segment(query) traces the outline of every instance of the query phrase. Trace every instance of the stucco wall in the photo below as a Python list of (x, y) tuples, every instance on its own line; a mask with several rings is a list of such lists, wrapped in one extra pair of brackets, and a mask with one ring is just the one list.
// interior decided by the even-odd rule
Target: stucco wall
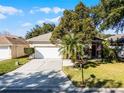
[(19, 57), (27, 55), (24, 53), (24, 48), (28, 48), (30, 46), (26, 45), (13, 45), (11, 48), (12, 54), (12, 58), (16, 58)]

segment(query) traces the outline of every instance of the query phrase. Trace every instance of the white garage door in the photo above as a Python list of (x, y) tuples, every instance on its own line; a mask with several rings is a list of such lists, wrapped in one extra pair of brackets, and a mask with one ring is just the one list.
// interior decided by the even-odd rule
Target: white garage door
[(53, 47), (36, 47), (35, 50), (35, 58), (61, 58), (59, 54), (59, 50), (58, 52), (59, 48)]
[(10, 47), (4, 46), (0, 46), (0, 59), (7, 59), (11, 58), (11, 54)]

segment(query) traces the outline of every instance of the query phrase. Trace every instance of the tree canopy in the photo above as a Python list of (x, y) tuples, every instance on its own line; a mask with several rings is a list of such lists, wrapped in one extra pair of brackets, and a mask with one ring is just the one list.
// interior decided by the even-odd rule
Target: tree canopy
[(123, 31), (124, 29), (124, 0), (101, 0), (101, 3), (98, 5), (92, 8), (92, 12), (94, 13), (93, 16), (95, 20), (95, 22), (98, 26), (99, 25), (101, 31), (110, 29), (114, 29), (117, 31), (115, 32)]
[(93, 22), (94, 22), (91, 16), (90, 17), (90, 12), (89, 8), (85, 6), (81, 1), (75, 8), (74, 10), (65, 10), (63, 14), (63, 18), (62, 16), (60, 23), (59, 24), (54, 30), (52, 34), (51, 41), (54, 43), (56, 43), (57, 39), (62, 39), (62, 37), (68, 33), (69, 33), (79, 34), (80, 32), (80, 38), (82, 39), (82, 43), (87, 43), (88, 41), (88, 44), (90, 40), (96, 35), (97, 35), (98, 31), (97, 31), (95, 26)]
[(63, 59), (71, 59), (73, 63), (74, 62), (80, 60), (78, 59), (83, 59), (84, 52), (83, 51), (84, 46), (83, 45), (81, 42), (81, 40), (78, 35), (78, 34), (75, 35), (74, 33), (70, 33), (66, 35), (62, 38), (62, 39), (60, 43), (61, 45), (60, 46), (60, 50), (59, 48), (60, 52), (60, 53), (63, 57)]
[(46, 23), (48, 24), (44, 23), (43, 26), (37, 25), (33, 28), (32, 27), (31, 31), (28, 31), (25, 37), (27, 38), (25, 39), (28, 39), (36, 36), (50, 32), (52, 32), (54, 30), (55, 26), (55, 24)]

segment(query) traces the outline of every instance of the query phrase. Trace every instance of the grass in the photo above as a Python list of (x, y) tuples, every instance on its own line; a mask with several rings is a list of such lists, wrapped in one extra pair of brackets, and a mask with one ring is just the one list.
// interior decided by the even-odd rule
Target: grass
[[(124, 63), (110, 63), (106, 64), (101, 64), (94, 66), (89, 66), (89, 67), (84, 69), (84, 74), (85, 86), (88, 87), (100, 87), (111, 88), (109, 87), (115, 88), (120, 87), (124, 87)], [(81, 70), (80, 68), (76, 69), (78, 68), (68, 67), (64, 67), (64, 71), (67, 76), (71, 79), (76, 86), (81, 86), (82, 83), (81, 82), (82, 78), (81, 77), (82, 73), (81, 75)]]
[[(14, 70), (21, 66), (29, 61), (27, 57), (23, 57), (21, 58), (11, 59), (0, 61), (0, 75), (2, 75), (9, 72)], [(18, 61), (19, 63), (19, 65), (14, 64)]]

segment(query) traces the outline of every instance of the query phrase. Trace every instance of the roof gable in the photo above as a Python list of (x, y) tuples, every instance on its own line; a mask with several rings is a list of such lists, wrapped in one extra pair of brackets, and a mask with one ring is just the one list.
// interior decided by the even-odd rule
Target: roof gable
[(0, 44), (12, 44), (10, 45), (15, 44), (28, 44), (24, 39), (14, 36), (0, 36)]
[(29, 43), (37, 43), (35, 44), (40, 43), (50, 43), (50, 40), (52, 33), (50, 32), (48, 33), (34, 37), (27, 40)]

